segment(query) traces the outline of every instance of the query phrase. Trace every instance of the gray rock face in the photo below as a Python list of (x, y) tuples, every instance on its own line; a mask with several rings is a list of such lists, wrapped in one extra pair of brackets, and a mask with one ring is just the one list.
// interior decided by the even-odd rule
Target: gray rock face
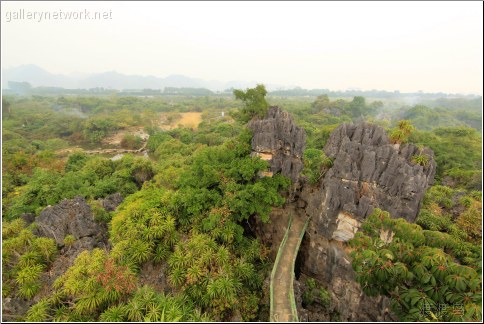
[(121, 204), (124, 199), (120, 193), (116, 193), (111, 195), (102, 200), (102, 204), (103, 208), (107, 211), (113, 211)]
[(303, 188), (299, 198), (307, 201), (306, 214), (313, 217), (306, 233), (306, 243), (301, 252), (304, 273), (325, 283), (333, 297), (333, 301), (342, 318), (351, 321), (379, 321), (396, 319), (389, 313), (389, 300), (384, 297), (369, 297), (364, 295), (355, 280), (355, 274), (351, 266), (351, 259), (344, 242), (353, 237), (361, 223), (376, 208), (386, 210), (394, 217), (402, 217), (412, 222), (416, 218), (427, 187), (432, 184), (436, 166), (431, 149), (424, 149), (421, 153), (429, 157), (429, 163), (425, 167), (411, 162), (412, 157), (421, 151), (414, 145), (392, 145), (382, 127), (366, 123), (344, 124), (333, 131), (324, 149), (326, 155), (333, 159), (333, 167), (328, 170), (319, 186), (315, 188)]
[(419, 154), (419, 149), (411, 144), (400, 146), (391, 144), (383, 128), (376, 125), (365, 123), (357, 124), (343, 124), (333, 131), (324, 149), (327, 156), (334, 159), (334, 165), (325, 175), (322, 185), (322, 195), (326, 209), (321, 211), (318, 216), (331, 219), (341, 210), (353, 214), (357, 219), (362, 220), (372, 213), (374, 208), (378, 208), (388, 211), (394, 217), (400, 217), (413, 222), (417, 216), (426, 188), (433, 183), (436, 166), (432, 151), (428, 149), (423, 149), (422, 154), (429, 157), (429, 163), (426, 167), (410, 162), (413, 156)]
[[(44, 297), (49, 297), (52, 293), (52, 285), (57, 278), (64, 273), (69, 267), (73, 265), (77, 256), (84, 251), (91, 250), (95, 248), (110, 249), (108, 241), (106, 224), (102, 223), (96, 223), (93, 219), (93, 215), (90, 207), (83, 198), (77, 197), (75, 199), (65, 200), (54, 206), (45, 208), (37, 218), (32, 214), (23, 214), (21, 217), (28, 223), (33, 222), (34, 218), (37, 225), (34, 231), (36, 235), (52, 238), (56, 241), (57, 245), (61, 247), (59, 255), (46, 271), (40, 277), (43, 287), (38, 294), (31, 299), (25, 299), (18, 296), (2, 299), (2, 315), (5, 320), (10, 321), (17, 321), (20, 317), (25, 315), (29, 307)], [(64, 237), (69, 234), (73, 235), (76, 240), (71, 246), (64, 246)]]
[[(109, 250), (110, 246), (108, 239), (107, 227), (105, 223), (96, 223), (93, 219), (93, 215), (90, 207), (83, 198), (77, 197), (75, 199), (62, 201), (57, 205), (44, 209), (36, 221), (38, 225), (37, 228), (38, 235), (50, 237), (55, 239), (57, 244), (62, 247), (60, 253), (51, 266), (49, 271), (43, 274), (43, 279), (50, 288), (56, 278), (65, 273), (68, 268), (73, 265), (77, 256), (84, 251), (90, 251), (95, 248), (99, 248)], [(64, 245), (63, 240), (65, 236), (70, 234), (74, 236), (75, 240), (71, 246)]]
[(39, 235), (42, 236), (53, 238), (59, 246), (63, 246), (63, 240), (66, 235), (73, 235), (76, 240), (85, 237), (94, 236), (99, 234), (100, 226), (94, 220), (91, 208), (82, 197), (77, 197), (74, 199), (68, 200), (64, 200), (57, 205), (45, 208), (40, 214), (36, 221), (38, 225), (37, 230)]
[[(355, 280), (355, 273), (351, 265), (352, 260), (349, 254), (349, 250), (343, 243), (330, 238), (326, 238), (318, 233), (314, 221), (308, 228), (307, 232), (300, 250), (300, 254), (301, 272), (307, 276), (315, 279), (321, 283), (326, 287), (331, 296), (331, 305), (337, 315), (338, 321), (371, 321), (375, 322), (388, 321), (396, 321), (395, 317), (390, 311), (390, 299), (384, 296), (371, 297), (364, 294), (360, 286)], [(310, 316), (310, 320), (322, 320), (327, 321), (326, 319), (318, 318), (318, 314), (322, 311), (314, 307)]]
[(35, 214), (31, 213), (24, 213), (20, 215), (20, 218), (25, 221), (26, 225), (29, 225), (35, 221)]
[(303, 129), (295, 125), (291, 115), (277, 107), (270, 107), (266, 117), (261, 120), (254, 120), (249, 123), (248, 127), (253, 131), (252, 148), (252, 155), (259, 156), (263, 159), (268, 160), (270, 164), (270, 171), (273, 173), (280, 173), (289, 178), (295, 183), (299, 178), (299, 174), (303, 167), (302, 156), (305, 146), (305, 133)]
[[(335, 318), (342, 321), (379, 321), (396, 320), (389, 310), (390, 299), (383, 297), (369, 297), (364, 294), (355, 279), (348, 248), (344, 242), (352, 238), (362, 222), (376, 208), (386, 210), (394, 217), (401, 217), (413, 222), (416, 219), (426, 188), (432, 184), (436, 166), (432, 151), (428, 149), (421, 150), (413, 145), (392, 145), (382, 127), (366, 123), (341, 125), (333, 131), (324, 149), (327, 156), (333, 159), (333, 167), (328, 170), (321, 181), (317, 186), (310, 186), (300, 181), (301, 186), (287, 199), (285, 207), (272, 210), (270, 224), (256, 223), (256, 233), (261, 240), (272, 245), (270, 255), (274, 256), (282, 238), (282, 233), (289, 216), (311, 218), (299, 252), (296, 272), (319, 281), (331, 294)], [(289, 174), (291, 179), (299, 179), (294, 172), (302, 169), (301, 157), (304, 146), (301, 142), (305, 138), (303, 130), (294, 131), (289, 125), (289, 118), (277, 108), (271, 111), (267, 119), (255, 122), (250, 126), (254, 131), (252, 147), (255, 154), (271, 154), (271, 171), (284, 170), (281, 166), (286, 164), (298, 164)], [(300, 313), (310, 320), (314, 319), (323, 320), (329, 315), (324, 310), (304, 309), (298, 304)], [(411, 162), (412, 157), (420, 153), (429, 157), (429, 165), (423, 166)], [(279, 145), (279, 141), (293, 143), (288, 145), (290, 154), (284, 154), (284, 145)], [(277, 121), (275, 116), (284, 116), (283, 121)], [(284, 127), (275, 127), (279, 123), (283, 123)]]

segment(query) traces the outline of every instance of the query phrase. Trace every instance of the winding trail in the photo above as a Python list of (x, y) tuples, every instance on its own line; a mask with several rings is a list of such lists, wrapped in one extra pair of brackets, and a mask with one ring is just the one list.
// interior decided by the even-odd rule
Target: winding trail
[(287, 322), (298, 321), (298, 319), (293, 287), (295, 262), (302, 239), (308, 223), (309, 219), (306, 220), (296, 217), (289, 219), (288, 227), (280, 246), (278, 252), (271, 275), (271, 282), (270, 286), (271, 290), (270, 319), (271, 322)]
[(116, 148), (108, 149), (92, 150), (88, 150), (84, 151), (84, 153), (89, 154), (114, 154), (119, 153), (140, 153), (144, 151), (146, 147), (147, 143), (147, 141), (145, 141), (142, 147), (138, 149), (132, 150), (128, 149)]

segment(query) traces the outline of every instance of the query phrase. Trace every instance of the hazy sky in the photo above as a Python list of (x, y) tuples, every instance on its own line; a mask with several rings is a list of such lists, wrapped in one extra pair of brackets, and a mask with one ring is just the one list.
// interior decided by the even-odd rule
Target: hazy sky
[[(278, 84), (297, 85), (307, 88), (324, 88), (344, 90), (350, 88), (437, 92), (482, 93), (483, 79), (483, 5), (481, 1), (467, 2), (204, 2), (73, 2), (2, 2), (1, 40), (2, 44), (2, 67), (11, 67), (23, 64), (35, 64), (53, 73), (94, 73), (114, 70), (126, 74), (154, 75), (164, 77), (174, 73), (211, 80), (239, 80)], [(65, 15), (71, 11), (82, 12), (86, 10), (92, 15), (96, 12), (105, 12), (107, 20), (53, 19), (54, 14)], [(26, 15), (35, 11), (51, 13), (51, 20), (27, 19)], [(24, 9), (24, 20), (19, 18), (20, 9)]]

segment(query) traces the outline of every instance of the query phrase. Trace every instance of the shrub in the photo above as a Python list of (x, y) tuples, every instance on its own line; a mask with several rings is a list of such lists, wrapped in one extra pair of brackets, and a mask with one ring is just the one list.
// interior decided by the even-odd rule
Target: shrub
[(121, 147), (127, 149), (134, 150), (139, 149), (142, 145), (142, 141), (141, 137), (130, 134), (125, 134), (120, 143)]

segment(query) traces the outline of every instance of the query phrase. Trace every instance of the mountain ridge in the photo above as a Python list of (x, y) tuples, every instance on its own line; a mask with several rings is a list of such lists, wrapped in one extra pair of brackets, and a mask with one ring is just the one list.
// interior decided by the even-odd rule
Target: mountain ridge
[[(161, 89), (169, 87), (205, 88), (215, 91), (222, 91), (231, 88), (246, 88), (255, 86), (255, 81), (250, 82), (233, 80), (229, 81), (207, 80), (192, 77), (180, 74), (172, 74), (165, 77), (160, 77), (152, 75), (133, 75), (125, 74), (112, 70), (98, 73), (84, 74), (73, 73), (69, 74), (54, 74), (34, 64), (27, 64), (9, 68), (2, 69), (3, 88), (8, 87), (8, 82), (28, 82), (34, 87), (51, 87), (74, 88), (93, 88), (100, 87), (119, 90), (128, 89)], [(274, 88), (281, 87), (280, 85), (267, 85)]]

